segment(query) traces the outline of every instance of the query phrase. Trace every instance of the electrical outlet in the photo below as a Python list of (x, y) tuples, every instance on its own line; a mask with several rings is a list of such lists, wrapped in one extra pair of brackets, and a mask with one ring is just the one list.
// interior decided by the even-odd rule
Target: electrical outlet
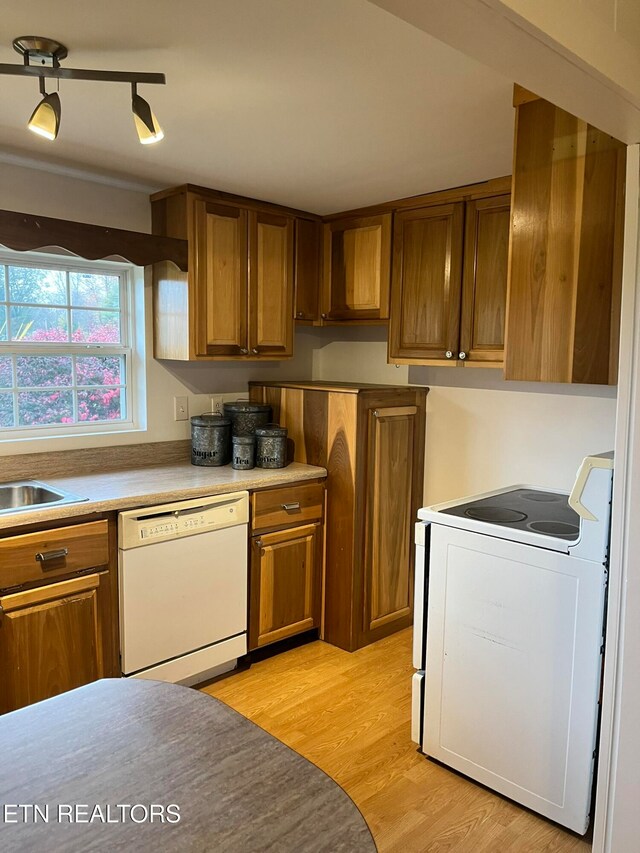
[(210, 399), (211, 403), (211, 411), (218, 414), (223, 414), (224, 395), (218, 394), (220, 395), (211, 395)]
[(188, 420), (189, 416), (189, 402), (187, 396), (176, 396), (174, 399), (174, 421), (181, 421)]

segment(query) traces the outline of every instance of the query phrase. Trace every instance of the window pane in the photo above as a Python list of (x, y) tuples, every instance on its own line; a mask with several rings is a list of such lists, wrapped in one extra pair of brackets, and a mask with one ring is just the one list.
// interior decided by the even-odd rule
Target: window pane
[(123, 415), (120, 388), (101, 388), (97, 387), (90, 390), (78, 390), (78, 417), (79, 421), (123, 420)]
[(121, 339), (120, 332), (120, 318), (119, 314), (112, 312), (81, 310), (72, 310), (73, 342), (107, 343), (119, 343)]
[(7, 326), (7, 321), (6, 306), (0, 306), (0, 340), (7, 340), (8, 331)]
[(123, 381), (124, 371), (123, 358), (119, 356), (78, 356), (76, 360), (76, 384), (81, 385), (120, 385)]
[(9, 297), (10, 301), (40, 304), (50, 304), (67, 305), (66, 272), (59, 270), (51, 270), (28, 267), (17, 267), (9, 266)]
[(6, 301), (5, 284), (5, 267), (2, 265), (0, 265), (0, 301)]
[(13, 386), (12, 369), (12, 362), (11, 357), (3, 356), (0, 359), (0, 388), (10, 388)]
[(14, 426), (13, 405), (13, 394), (4, 392), (6, 393), (0, 393), (0, 426), (5, 428)]
[(50, 391), (27, 391), (18, 393), (18, 422), (21, 426), (73, 423), (73, 411), (72, 392), (68, 390), (52, 390)]
[(69, 340), (67, 311), (65, 309), (23, 306), (19, 307), (11, 306), (11, 341), (64, 342)]
[(21, 356), (17, 358), (17, 383), (18, 387), (67, 386), (72, 385), (72, 361), (71, 356)]
[(120, 277), (90, 273), (70, 272), (71, 304), (75, 306), (99, 308), (110, 308), (120, 310)]

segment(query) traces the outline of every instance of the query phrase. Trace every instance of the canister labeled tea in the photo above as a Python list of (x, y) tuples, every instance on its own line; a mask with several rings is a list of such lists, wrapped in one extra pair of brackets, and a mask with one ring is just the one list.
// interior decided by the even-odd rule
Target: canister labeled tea
[(212, 413), (205, 413), (191, 418), (192, 446), (191, 461), (193, 465), (214, 467), (225, 465), (230, 461), (231, 451), (231, 419)]
[(232, 437), (232, 468), (239, 470), (246, 470), (253, 469), (255, 465), (255, 449), (256, 441), (255, 436), (245, 436), (241, 435)]
[(256, 466), (262, 468), (282, 468), (287, 466), (287, 429), (277, 424), (267, 424), (266, 426), (256, 429)]

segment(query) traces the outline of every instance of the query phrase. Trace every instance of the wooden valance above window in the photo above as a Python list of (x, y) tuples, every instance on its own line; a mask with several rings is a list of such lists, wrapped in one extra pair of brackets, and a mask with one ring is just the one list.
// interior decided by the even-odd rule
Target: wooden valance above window
[(54, 247), (66, 250), (77, 256), (92, 260), (119, 257), (139, 266), (145, 266), (161, 261), (171, 261), (181, 270), (186, 272), (188, 268), (188, 245), (186, 240), (157, 236), (149, 234), (3, 210), (0, 210), (0, 244), (13, 250), (29, 251)]

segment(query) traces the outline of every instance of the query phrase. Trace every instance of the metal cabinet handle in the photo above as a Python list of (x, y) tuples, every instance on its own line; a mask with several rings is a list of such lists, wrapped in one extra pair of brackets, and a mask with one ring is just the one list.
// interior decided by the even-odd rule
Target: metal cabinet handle
[(467, 355), (465, 351), (460, 351), (458, 357), (462, 360), (466, 359)]
[(258, 348), (254, 348), (256, 347), (252, 348), (252, 353), (255, 354), (259, 354), (259, 352)]
[(240, 351), (240, 353), (244, 355), (248, 354), (249, 350), (246, 348), (241, 348)]
[(68, 555), (68, 548), (63, 548), (44, 552), (39, 552), (35, 554), (35, 560), (42, 563), (63, 558)]
[(449, 359), (453, 358), (453, 352), (450, 350), (449, 350), (445, 352), (445, 356), (448, 360)]
[(322, 313), (321, 316), (322, 319), (327, 319), (327, 315), (326, 313)]
[(303, 318), (303, 316), (304, 316), (302, 311), (298, 311), (296, 316), (298, 317), (296, 318)]
[(300, 501), (295, 501), (297, 502), (285, 503), (281, 504), (282, 509), (289, 512), (289, 511), (300, 510)]

